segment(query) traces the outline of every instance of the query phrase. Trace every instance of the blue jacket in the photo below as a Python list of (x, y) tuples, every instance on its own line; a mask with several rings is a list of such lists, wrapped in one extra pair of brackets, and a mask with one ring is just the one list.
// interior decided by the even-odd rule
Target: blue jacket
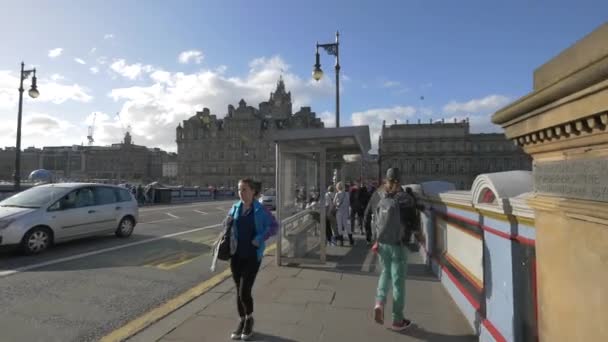
[[(254, 212), (255, 229), (256, 230), (254, 239), (258, 242), (259, 246), (257, 249), (257, 258), (259, 262), (262, 260), (265, 249), (265, 237), (272, 223), (272, 218), (269, 214), (259, 202), (254, 200), (252, 203)], [(237, 221), (240, 219), (239, 214), (240, 210), (243, 205), (242, 201), (235, 203), (230, 210), (229, 215), (234, 218), (233, 228), (237, 226)], [(238, 229), (233, 229), (236, 235), (235, 236), (238, 242)]]

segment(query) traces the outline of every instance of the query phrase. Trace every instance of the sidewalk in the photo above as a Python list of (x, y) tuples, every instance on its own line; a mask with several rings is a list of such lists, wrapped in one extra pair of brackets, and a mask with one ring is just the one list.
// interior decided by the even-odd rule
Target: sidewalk
[[(449, 342), (477, 340), (465, 320), (440, 284), (422, 263), (418, 253), (410, 253), (408, 275), (406, 285), (406, 316), (413, 321), (413, 326), (400, 334), (387, 328), (390, 321), (390, 304), (385, 310), (385, 327), (372, 322), (372, 310), (379, 271), (376, 265), (376, 257), (366, 246), (364, 240), (358, 239), (354, 247), (328, 247), (328, 265), (300, 265), (296, 267), (277, 267), (273, 255), (265, 258), (254, 288), (255, 314), (255, 332), (254, 341), (353, 341), (442, 341)], [(230, 277), (208, 292), (131, 338), (129, 342), (229, 341), (230, 332), (235, 328), (237, 321), (233, 281)]]

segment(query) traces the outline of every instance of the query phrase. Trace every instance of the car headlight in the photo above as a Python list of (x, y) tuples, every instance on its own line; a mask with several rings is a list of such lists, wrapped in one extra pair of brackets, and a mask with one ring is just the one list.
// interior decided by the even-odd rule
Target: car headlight
[(13, 219), (8, 219), (6, 220), (0, 220), (0, 230), (1, 230), (6, 228), (16, 220)]

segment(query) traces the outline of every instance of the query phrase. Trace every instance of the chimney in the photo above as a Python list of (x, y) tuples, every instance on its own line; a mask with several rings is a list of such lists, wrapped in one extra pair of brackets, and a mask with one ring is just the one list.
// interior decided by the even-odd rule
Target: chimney
[(395, 118), (394, 122), (395, 126), (397, 124), (397, 120)]

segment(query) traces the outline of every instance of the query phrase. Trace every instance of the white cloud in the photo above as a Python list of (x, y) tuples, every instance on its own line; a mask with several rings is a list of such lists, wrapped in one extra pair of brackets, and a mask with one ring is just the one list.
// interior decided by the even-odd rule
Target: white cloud
[(61, 104), (67, 101), (86, 102), (92, 101), (93, 97), (88, 94), (88, 89), (76, 84), (69, 85), (65, 84), (60, 84), (53, 81), (49, 82), (48, 80), (40, 80), (38, 87), (41, 95), (34, 101), (49, 102), (56, 104)]
[(50, 76), (51, 80), (56, 81), (62, 80), (66, 78), (65, 77), (59, 74), (54, 74)]
[(401, 85), (401, 83), (396, 81), (386, 81), (383, 83), (383, 87), (386, 88), (392, 88), (397, 87)]
[(335, 119), (335, 112), (325, 111), (322, 112), (317, 114), (317, 118), (318, 117), (323, 121), (324, 125), (324, 127), (331, 128), (331, 127), (335, 127), (336, 120)]
[(468, 117), (470, 121), (471, 131), (475, 133), (488, 132), (501, 132), (502, 130), (501, 126), (496, 125), (491, 122), (491, 116), (495, 111), (508, 104), (511, 100), (508, 96), (492, 94), (479, 99), (475, 99), (465, 102), (461, 102), (451, 101), (442, 108), (445, 113), (454, 115), (459, 118)]
[(61, 48), (57, 48), (49, 50), (48, 55), (48, 57), (53, 58), (59, 57), (62, 53), (63, 49)]
[(104, 39), (113, 39), (114, 37), (114, 35), (112, 34), (105, 34), (104, 37)]
[(400, 123), (404, 123), (407, 119), (411, 118), (417, 114), (421, 114), (421, 111), (412, 106), (396, 106), (391, 108), (381, 108), (371, 109), (361, 112), (357, 112), (353, 113), (351, 119), (354, 126), (363, 125), (368, 125), (370, 129), (370, 135), (372, 146), (372, 151), (376, 153), (378, 145), (378, 139), (380, 135), (383, 120), (386, 120), (387, 125), (392, 124), (396, 120)]
[(127, 64), (124, 59), (119, 59), (110, 65), (111, 70), (117, 73), (126, 78), (133, 80), (137, 78), (144, 72), (150, 73), (155, 69), (150, 65), (144, 65), (140, 63), (131, 64)]
[(511, 101), (508, 97), (501, 95), (490, 95), (480, 99), (473, 99), (467, 102), (460, 102), (452, 101), (443, 107), (443, 111), (448, 114), (463, 113), (476, 113), (494, 111), (507, 104)]
[(101, 56), (97, 58), (96, 61), (98, 64), (103, 65), (107, 63), (107, 57), (103, 56)]
[(93, 68), (92, 66), (89, 70), (92, 72), (90, 73), (97, 74), (99, 72), (99, 68), (95, 66)]
[[(40, 147), (45, 146), (52, 146), (69, 145), (73, 143), (74, 131), (78, 129), (75, 125), (67, 121), (51, 115), (47, 113), (30, 113), (24, 115), (22, 125), (22, 148), (26, 148), (32, 146)], [(16, 120), (11, 117), (0, 129), (0, 146), (15, 146)]]
[[(38, 89), (40, 92), (40, 97), (34, 100), (28, 99), (30, 98), (24, 95), (24, 101), (49, 102), (55, 104), (61, 104), (67, 101), (88, 102), (94, 97), (88, 94), (88, 89), (76, 84), (63, 84), (57, 82), (64, 79), (62, 75), (55, 74), (49, 79), (43, 78), (38, 80)], [(12, 71), (0, 70), (0, 109), (16, 109), (18, 100), (18, 93), (15, 86), (19, 84), (19, 79)]]
[(96, 51), (97, 50), (96, 47), (93, 47), (89, 52), (89, 54), (94, 54)]
[(178, 59), (180, 63), (185, 64), (192, 62), (199, 64), (201, 63), (204, 57), (203, 53), (201, 51), (197, 50), (187, 50), (189, 51), (184, 51), (179, 54)]
[(80, 64), (85, 65), (86, 63), (85, 61), (80, 58), (74, 58), (74, 61)]
[[(175, 128), (179, 122), (190, 117), (204, 107), (210, 108), (211, 112), (221, 118), (225, 115), (229, 104), (237, 106), (241, 97), (250, 105), (256, 107), (263, 101), (267, 101), (271, 92), (275, 90), (279, 78), (282, 73), (287, 90), (292, 92), (294, 112), (298, 111), (300, 106), (310, 105), (313, 98), (333, 99), (334, 89), (331, 81), (327, 80), (316, 82), (309, 79), (302, 79), (288, 71), (290, 67), (279, 56), (269, 58), (257, 58), (249, 63), (249, 72), (243, 77), (223, 75), (225, 70), (203, 70), (195, 73), (171, 72), (163, 70), (153, 70), (150, 74), (151, 83), (146, 86), (113, 89), (109, 95), (114, 101), (122, 102), (121, 116), (125, 125), (131, 125), (134, 139), (140, 144), (151, 146), (158, 146), (168, 150), (175, 150)], [(116, 142), (112, 140), (104, 143)]]

